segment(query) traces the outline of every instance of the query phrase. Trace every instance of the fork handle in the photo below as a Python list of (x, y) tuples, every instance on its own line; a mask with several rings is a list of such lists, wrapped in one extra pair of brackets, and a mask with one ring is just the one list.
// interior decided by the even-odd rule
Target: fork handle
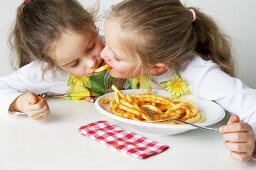
[(219, 129), (206, 127), (205, 126), (201, 126), (194, 124), (188, 122), (173, 118), (168, 118), (166, 119), (154, 121), (148, 121), (152, 123), (157, 122), (161, 122), (169, 120), (172, 120), (180, 122), (186, 124), (199, 128), (204, 130), (211, 131), (219, 132)]
[(206, 126), (201, 126), (194, 124), (184, 121), (182, 121), (178, 119), (171, 119), (173, 120), (181, 122), (192, 126), (197, 127), (204, 130), (213, 131), (218, 132), (219, 130), (220, 129), (205, 127)]

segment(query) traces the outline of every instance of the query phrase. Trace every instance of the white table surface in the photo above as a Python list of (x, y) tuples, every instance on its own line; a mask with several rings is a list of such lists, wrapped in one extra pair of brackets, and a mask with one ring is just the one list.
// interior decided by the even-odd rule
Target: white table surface
[[(144, 160), (140, 160), (113, 150), (86, 137), (79, 134), (77, 130), (81, 126), (99, 120), (104, 120), (104, 118), (95, 108), (93, 104), (89, 104), (83, 101), (73, 101), (57, 99), (48, 99), (51, 110), (51, 112), (46, 121), (38, 122), (23, 116), (13, 116), (4, 114), (0, 114), (0, 170), (95, 170), (101, 170), (105, 169), (118, 170), (132, 170), (136, 169), (151, 170), (160, 170), (164, 169), (181, 170), (230, 170), (256, 169), (256, 161), (251, 161), (242, 163), (231, 159), (228, 152), (224, 147), (222, 139), (218, 133), (199, 130), (190, 131), (180, 134), (169, 136), (160, 136), (144, 135), (151, 139), (170, 146), (168, 150), (157, 155), (148, 158)], [(212, 127), (216, 127), (225, 123), (227, 118)], [(117, 124), (117, 125), (125, 129), (132, 130), (127, 127)], [(134, 131), (140, 134), (140, 132)]]

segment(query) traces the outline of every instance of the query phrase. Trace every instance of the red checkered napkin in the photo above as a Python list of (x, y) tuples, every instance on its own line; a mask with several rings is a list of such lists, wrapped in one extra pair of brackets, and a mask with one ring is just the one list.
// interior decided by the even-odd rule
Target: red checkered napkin
[(148, 157), (162, 152), (169, 148), (170, 147), (166, 145), (162, 145), (157, 142), (149, 140), (148, 138), (144, 137), (132, 132), (128, 132), (115, 125), (111, 125), (106, 121), (99, 121), (86, 125), (79, 128), (79, 132), (83, 135), (91, 138), (114, 149), (140, 159), (144, 159)]

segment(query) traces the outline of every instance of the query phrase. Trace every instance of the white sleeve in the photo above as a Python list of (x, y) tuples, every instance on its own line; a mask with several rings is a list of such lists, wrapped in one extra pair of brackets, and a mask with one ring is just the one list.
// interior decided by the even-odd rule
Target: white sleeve
[(183, 73), (184, 78), (188, 80), (192, 93), (196, 95), (201, 98), (210, 100), (214, 101), (223, 107), (227, 111), (234, 114), (238, 115), (240, 118), (242, 120), (249, 123), (253, 128), (256, 135), (256, 90), (248, 87), (240, 80), (236, 78), (230, 76), (224, 72), (220, 70), (218, 66), (210, 61), (206, 61), (198, 57), (191, 62)]
[(33, 92), (37, 94), (43, 93), (47, 91), (47, 90), (51, 85), (51, 83), (43, 81), (43, 73), (42, 66), (43, 65), (38, 62), (33, 62), (29, 64), (10, 74), (6, 76), (0, 77), (0, 113), (8, 113), (9, 107), (12, 102), (19, 96), (24, 93), (29, 92)]

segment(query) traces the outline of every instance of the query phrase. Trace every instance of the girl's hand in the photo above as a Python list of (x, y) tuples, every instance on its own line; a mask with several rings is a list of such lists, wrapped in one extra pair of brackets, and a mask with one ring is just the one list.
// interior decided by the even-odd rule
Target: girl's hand
[(41, 120), (45, 119), (50, 111), (47, 101), (44, 98), (40, 97), (33, 93), (29, 92), (30, 93), (26, 93), (16, 98), (14, 102), (10, 105), (9, 111), (16, 111), (25, 113), (30, 117), (35, 120)]
[(87, 102), (92, 103), (94, 103), (98, 97), (86, 97), (84, 100)]
[(231, 157), (236, 160), (242, 161), (246, 161), (250, 160), (254, 151), (255, 145), (255, 140), (253, 131), (250, 125), (246, 123), (240, 121), (238, 116), (231, 116), (227, 125), (222, 126), (219, 128), (220, 134), (221, 132), (225, 143), (225, 147), (229, 150), (231, 151)]

